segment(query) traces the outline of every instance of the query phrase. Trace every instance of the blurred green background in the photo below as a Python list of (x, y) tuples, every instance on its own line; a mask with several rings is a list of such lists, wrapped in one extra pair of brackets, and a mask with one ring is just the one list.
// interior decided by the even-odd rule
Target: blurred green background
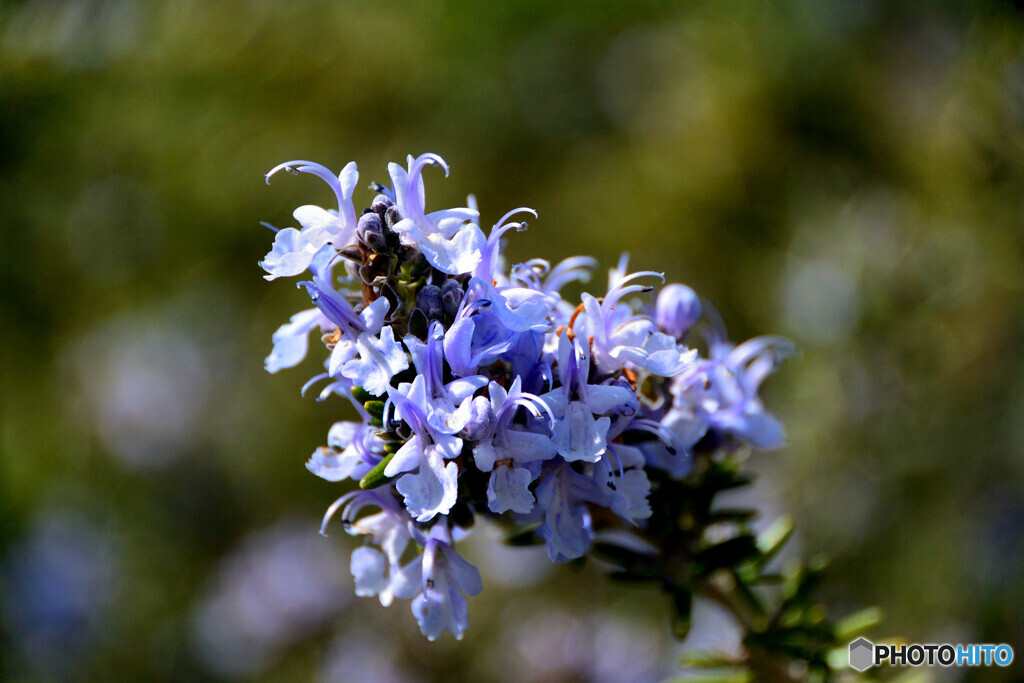
[[(422, 640), (406, 601), (387, 608), (352, 595), (346, 534), (316, 535), (321, 513), (343, 489), (312, 477), (302, 465), (346, 406), (299, 398), (298, 387), (317, 370), (316, 360), (273, 376), (262, 370), (273, 330), (309, 301), (290, 281), (264, 282), (257, 264), (273, 240), (260, 221), (286, 226), (299, 203), (332, 204), (331, 191), (314, 179), (277, 178), (268, 189), (261, 175), (280, 161), (310, 158), (336, 170), (352, 159), (362, 170), (357, 208), (370, 203), (369, 180), (387, 181), (386, 162), (431, 150), (452, 164), (451, 178), (428, 170), (428, 203), (438, 209), (476, 193), (485, 228), (511, 207), (533, 206), (540, 218), (510, 241), (511, 259), (593, 254), (609, 267), (627, 249), (634, 268), (663, 270), (715, 302), (737, 340), (761, 333), (787, 334), (802, 350), (766, 387), (767, 402), (788, 426), (789, 447), (752, 460), (764, 474), (755, 498), (773, 515), (791, 510), (798, 521), (800, 553), (829, 555), (834, 569), (824, 595), (836, 614), (877, 603), (888, 617), (876, 635), (900, 634), (915, 642), (1006, 642), (1024, 654), (1024, 203), (1024, 14), (1018, 3), (904, 1), (545, 2), (168, 2), (38, 0), (0, 3), (0, 372), (0, 676), (6, 680), (85, 680), (590, 681), (657, 680), (673, 672), (680, 649), (668, 636), (668, 608), (654, 591), (608, 585), (600, 567), (551, 567), (542, 553), (501, 549), (489, 529), (478, 529), (467, 552), (484, 569), (485, 593), (470, 601), (470, 631), (463, 642)], [(729, 647), (729, 624), (702, 606), (690, 644)], [(1020, 664), (1008, 671), (944, 671), (945, 680), (1018, 679)]]

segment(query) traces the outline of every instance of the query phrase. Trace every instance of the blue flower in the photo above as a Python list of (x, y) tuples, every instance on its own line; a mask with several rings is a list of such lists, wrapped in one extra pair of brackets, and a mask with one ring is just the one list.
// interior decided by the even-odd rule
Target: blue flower
[(525, 224), (505, 222), (514, 214), (524, 212), (534, 213), (530, 208), (520, 208), (507, 213), (492, 229), (454, 321), (445, 336), (445, 353), (455, 375), (474, 374), (478, 367), (500, 357), (513, 364), (513, 372), (519, 372), (535, 363), (543, 346), (541, 334), (552, 327), (549, 315), (556, 302), (550, 293), (530, 287), (516, 287), (498, 284), (498, 275), (494, 270), (500, 259), (500, 237), (510, 229), (522, 230)]
[(436, 640), (446, 630), (452, 633), (456, 639), (461, 639), (468, 625), (468, 607), (464, 595), (476, 596), (483, 590), (479, 571), (455, 551), (447, 524), (439, 523), (430, 528), (429, 536), (416, 531), (417, 540), (424, 548), (422, 559), (422, 592), (413, 600), (412, 610), (417, 619), (422, 633), (431, 641)]
[(609, 444), (606, 456), (593, 466), (592, 478), (599, 489), (603, 489), (602, 505), (621, 517), (633, 523), (651, 516), (652, 511), (647, 499), (650, 489), (650, 483), (643, 468), (646, 463), (645, 455), (638, 448), (617, 444)]
[(328, 328), (333, 328), (332, 323), (316, 308), (300, 311), (291, 317), (289, 322), (281, 326), (272, 336), (273, 348), (265, 361), (265, 368), (268, 372), (275, 373), (281, 369), (295, 366), (303, 360), (307, 354), (309, 333), (318, 326), (324, 331)]
[(348, 163), (337, 177), (322, 165), (306, 161), (292, 161), (278, 165), (266, 174), (267, 183), (276, 172), (284, 170), (294, 174), (309, 173), (326, 181), (335, 193), (339, 206), (336, 214), (312, 205), (300, 206), (292, 215), (303, 226), (301, 231), (289, 227), (277, 232), (272, 250), (260, 264), (268, 274), (264, 279), (271, 280), (278, 277), (298, 275), (307, 269), (319, 251), (327, 244), (332, 244), (339, 249), (351, 243), (357, 223), (351, 196), (359, 177), (355, 162)]
[(475, 391), (487, 385), (488, 379), (481, 375), (472, 375), (456, 379), (447, 384), (443, 384), (444, 355), (442, 342), (444, 333), (442, 324), (434, 322), (429, 329), (426, 344), (412, 335), (406, 335), (403, 340), (412, 357), (417, 376), (413, 383), (399, 386), (398, 390), (409, 398), (417, 390), (411, 385), (421, 382), (425, 398), (421, 403), (421, 407), (426, 415), (427, 423), (435, 433), (454, 434), (462, 430), (469, 419), (470, 402)]
[(582, 296), (584, 314), (578, 317), (573, 328), (576, 334), (592, 340), (594, 360), (599, 370), (606, 373), (618, 373), (628, 365), (662, 377), (672, 377), (697, 358), (697, 352), (678, 345), (675, 337), (661, 332), (656, 324), (648, 318), (636, 315), (628, 305), (616, 306), (628, 294), (651, 291), (651, 287), (627, 284), (640, 277), (656, 277), (664, 279), (662, 274), (651, 271), (644, 271), (626, 275), (624, 272), (627, 258), (623, 256), (618, 269), (611, 272), (608, 292), (601, 301), (586, 292)]
[(350, 478), (356, 480), (360, 479), (382, 460), (384, 443), (377, 434), (377, 430), (365, 424), (349, 422), (337, 422), (329, 429), (327, 446), (317, 449), (306, 464), (307, 469), (314, 474), (326, 480), (335, 482)]
[(541, 293), (548, 299), (559, 325), (567, 325), (575, 307), (563, 299), (560, 294), (561, 288), (570, 282), (577, 281), (585, 282), (590, 280), (590, 270), (598, 265), (596, 260), (590, 257), (577, 256), (564, 259), (552, 269), (548, 261), (537, 258), (512, 267), (510, 277), (511, 282)]
[(511, 428), (511, 423), (519, 408), (523, 407), (537, 419), (545, 413), (550, 417), (550, 411), (540, 398), (521, 390), (521, 379), (517, 377), (508, 391), (494, 381), (489, 384), (489, 433), (476, 435), (478, 441), (473, 450), (475, 464), (482, 472), (490, 472), (487, 495), (489, 509), (496, 514), (510, 511), (527, 514), (534, 507), (534, 497), (528, 487), (540, 473), (539, 463), (557, 455), (549, 435)]
[[(322, 535), (332, 518), (340, 509), (343, 524), (349, 534), (365, 536), (373, 543), (380, 547), (380, 551), (367, 547), (354, 551), (352, 558), (351, 569), (356, 582), (356, 594), (362, 597), (378, 596), (383, 605), (388, 606), (396, 596), (407, 600), (416, 593), (419, 566), (416, 560), (402, 567), (401, 559), (411, 539), (409, 516), (387, 489), (378, 489), (368, 491), (358, 490), (340, 497), (325, 513), (321, 528)], [(359, 517), (360, 512), (369, 506), (379, 508), (379, 512)]]
[(601, 500), (603, 494), (591, 478), (576, 472), (565, 462), (544, 473), (536, 492), (538, 507), (542, 515), (542, 521), (537, 530), (537, 534), (544, 539), (549, 557), (553, 562), (565, 562), (584, 556), (589, 550), (594, 534), (587, 502)]
[(394, 374), (408, 368), (408, 360), (401, 344), (395, 340), (392, 327), (383, 325), (389, 306), (387, 299), (380, 297), (367, 306), (357, 315), (345, 299), (333, 289), (327, 281), (315, 276), (312, 281), (300, 282), (307, 290), (313, 301), (324, 315), (338, 326), (340, 336), (334, 343), (328, 373), (332, 376), (341, 375), (372, 394), (381, 395), (385, 393)]
[(422, 171), (425, 166), (433, 164), (443, 168), (447, 177), (449, 168), (442, 158), (433, 154), (424, 154), (416, 158), (408, 156), (408, 172), (396, 163), (388, 164), (394, 188), (395, 202), (402, 217), (401, 221), (391, 227), (402, 236), (403, 242), (417, 248), (432, 266), (445, 273), (454, 274), (471, 272), (480, 261), (485, 237), (476, 223), (478, 212), (472, 208), (455, 208), (425, 214), (425, 196)]
[[(268, 279), (310, 271), (311, 278), (301, 283), (317, 307), (298, 313), (276, 331), (265, 368), (272, 372), (298, 364), (307, 354), (310, 333), (319, 326), (328, 352), (324, 370), (302, 388), (320, 387), (318, 401), (337, 394), (351, 402), (362, 421), (336, 423), (305, 465), (312, 473), (330, 482), (357, 480), (367, 487), (339, 497), (325, 515), (321, 532), (337, 512), (349, 532), (365, 542), (352, 553), (350, 567), (358, 596), (376, 596), (383, 605), (409, 598), (423, 634), (433, 641), (447, 630), (460, 639), (468, 625), (466, 596), (481, 592), (480, 574), (454, 548), (476, 514), (534, 527), (553, 561), (566, 562), (588, 554), (598, 526), (622, 532), (652, 517), (650, 472), (659, 469), (678, 479), (689, 473), (697, 443), (706, 438), (728, 449), (747, 444), (766, 449), (783, 443), (782, 425), (766, 411), (757, 394), (760, 383), (793, 348), (786, 340), (764, 336), (734, 347), (722, 328), (710, 326), (707, 358), (681, 343), (702, 317), (704, 306), (694, 291), (680, 284), (667, 285), (646, 314), (627, 303), (627, 296), (654, 291), (637, 279), (663, 276), (650, 270), (629, 274), (625, 255), (611, 272), (603, 298), (583, 292), (579, 306), (568, 303), (559, 291), (569, 282), (588, 280), (595, 260), (572, 256), (553, 267), (537, 258), (508, 268), (502, 255), (502, 237), (527, 225), (512, 218), (533, 210), (521, 207), (505, 214), (484, 238), (472, 195), (464, 207), (426, 213), (423, 169), (431, 164), (449, 170), (440, 156), (425, 154), (389, 168), (393, 189), (375, 185), (379, 193), (357, 222), (351, 196), (358, 173), (351, 163), (336, 178), (324, 166), (293, 161), (271, 170), (315, 174), (330, 185), (339, 199), (337, 212), (304, 205), (293, 213), (303, 228), (280, 230), (264, 263)], [(344, 263), (351, 292), (335, 290), (334, 264)]]
[(409, 513), (420, 522), (428, 522), (436, 516), (447, 514), (456, 501), (458, 466), (453, 462), (444, 462), (460, 456), (463, 443), (462, 439), (432, 426), (427, 415), (429, 411), (425, 380), (419, 375), (411, 385), (407, 385), (406, 393), (388, 387), (389, 405), (393, 407), (395, 416), (410, 426), (412, 435), (395, 454), (384, 470), (385, 476), (392, 477), (405, 473), (396, 483), (397, 490), (403, 496)]
[(567, 461), (596, 462), (605, 451), (611, 419), (605, 415), (614, 410), (624, 408), (635, 402), (635, 395), (629, 388), (615, 385), (589, 385), (590, 363), (591, 359), (588, 345), (578, 341), (570, 341), (567, 333), (559, 337), (558, 354), (558, 369), (561, 387), (541, 396), (544, 401), (559, 419), (553, 429), (553, 442), (559, 454)]
[(672, 388), (676, 413), (701, 421), (711, 428), (740, 437), (758, 448), (769, 449), (780, 447), (784, 442), (784, 432), (778, 420), (765, 411), (757, 392), (762, 381), (775, 370), (780, 361), (792, 354), (794, 348), (791, 342), (780, 337), (766, 336), (752, 339), (735, 347), (721, 339), (711, 341), (711, 358), (700, 362), (675, 378)]

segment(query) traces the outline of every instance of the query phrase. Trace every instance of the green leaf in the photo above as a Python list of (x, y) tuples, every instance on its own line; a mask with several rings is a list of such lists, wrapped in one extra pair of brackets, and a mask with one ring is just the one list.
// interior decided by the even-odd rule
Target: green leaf
[(744, 534), (707, 548), (696, 555), (694, 560), (701, 568), (698, 575), (708, 575), (720, 568), (734, 568), (746, 561), (758, 555), (758, 549), (754, 537), (748, 534)]
[(883, 616), (881, 609), (877, 607), (870, 607), (858, 611), (844, 617), (835, 624), (834, 630), (837, 641), (844, 642), (855, 638), (881, 623)]
[(782, 515), (757, 537), (757, 546), (760, 553), (757, 563), (759, 567), (764, 567), (782, 549), (793, 533), (795, 526), (793, 519), (787, 515)]
[(394, 456), (394, 453), (389, 453), (372, 469), (358, 482), (361, 489), (371, 489), (376, 488), (386, 483), (391, 478), (384, 475), (384, 471)]
[(729, 656), (719, 652), (704, 650), (699, 650), (684, 653), (680, 660), (680, 665), (687, 668), (714, 668), (727, 667), (734, 668), (737, 666), (737, 662)]
[(351, 390), (351, 394), (355, 400), (361, 403), (364, 403), (377, 397), (368, 392), (360, 386), (353, 386)]
[(673, 599), (672, 630), (673, 634), (677, 639), (682, 640), (686, 638), (692, 625), (691, 617), (692, 601), (692, 593), (682, 587), (677, 587), (673, 593)]
[(598, 557), (631, 572), (642, 571), (646, 574), (651, 574), (655, 560), (654, 556), (610, 543), (599, 542), (594, 544), (593, 548)]
[(364, 408), (370, 416), (378, 420), (382, 420), (385, 407), (385, 402), (378, 400), (369, 400), (363, 403)]
[(760, 515), (759, 511), (752, 509), (743, 509), (723, 508), (711, 511), (709, 518), (709, 524), (724, 522), (746, 523)]
[(543, 539), (538, 536), (535, 532), (535, 528), (520, 529), (512, 532), (505, 538), (505, 543), (514, 547), (522, 547), (539, 545), (543, 543)]

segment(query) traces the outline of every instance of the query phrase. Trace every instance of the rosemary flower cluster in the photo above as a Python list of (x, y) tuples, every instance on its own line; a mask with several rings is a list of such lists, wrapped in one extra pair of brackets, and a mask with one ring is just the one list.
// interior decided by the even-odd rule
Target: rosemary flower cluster
[[(389, 167), (391, 187), (373, 183), (373, 201), (357, 215), (352, 199), (359, 175), (351, 162), (336, 176), (320, 164), (293, 160), (269, 171), (313, 174), (329, 184), (338, 199), (337, 211), (302, 205), (293, 214), (300, 227), (278, 230), (272, 250), (261, 263), (268, 279), (298, 276), (313, 305), (276, 330), (266, 368), (271, 372), (296, 365), (307, 355), (310, 334), (317, 329), (327, 352), (323, 372), (307, 382), (304, 392), (316, 384), (321, 401), (336, 393), (352, 402), (361, 420), (336, 422), (306, 465), (311, 472), (331, 482), (359, 482), (327, 509), (323, 527), (339, 516), (345, 529), (365, 542), (352, 553), (351, 568), (358, 596), (377, 596), (383, 605), (409, 598), (423, 634), (433, 641), (446, 629), (460, 639), (468, 625), (466, 598), (482, 591), (480, 574), (456, 549), (478, 516), (499, 519), (543, 542), (552, 561), (565, 562), (588, 555), (598, 527), (644, 528), (649, 522), (652, 472), (678, 480), (689, 473), (694, 446), (708, 444), (773, 448), (783, 443), (783, 430), (758, 399), (759, 385), (791, 348), (779, 337), (761, 337), (733, 346), (690, 287), (671, 283), (652, 296), (663, 275), (649, 271), (628, 273), (625, 256), (610, 272), (606, 291), (571, 302), (559, 293), (569, 281), (588, 281), (595, 260), (577, 255), (554, 266), (540, 258), (507, 267), (502, 257), (502, 236), (527, 225), (514, 217), (535, 213), (524, 207), (507, 213), (484, 235), (472, 196), (466, 206), (427, 212), (423, 173), (428, 166), (449, 167), (438, 155), (426, 154)], [(689, 345), (703, 338), (704, 355)]]

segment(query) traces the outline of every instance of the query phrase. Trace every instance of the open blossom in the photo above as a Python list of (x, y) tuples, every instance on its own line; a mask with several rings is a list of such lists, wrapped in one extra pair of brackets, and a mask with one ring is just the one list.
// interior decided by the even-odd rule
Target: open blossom
[[(765, 336), (734, 346), (720, 328), (703, 323), (700, 297), (685, 285), (669, 284), (652, 297), (660, 272), (627, 273), (625, 257), (611, 273), (605, 292), (569, 301), (560, 292), (567, 283), (588, 281), (595, 262), (589, 257), (571, 257), (554, 266), (539, 258), (507, 266), (502, 255), (503, 238), (528, 226), (514, 217), (537, 214), (524, 207), (507, 212), (484, 237), (475, 205), (428, 211), (423, 170), (436, 165), (448, 175), (448, 165), (439, 155), (425, 154), (388, 167), (392, 187), (372, 184), (375, 193), (359, 216), (355, 209), (356, 165), (350, 162), (337, 176), (319, 164), (296, 160), (270, 170), (313, 175), (330, 185), (338, 200), (337, 210), (303, 205), (293, 213), (300, 227), (277, 231), (272, 250), (261, 263), (269, 279), (299, 275), (314, 307), (299, 312), (275, 332), (266, 367), (271, 373), (299, 364), (309, 351), (311, 335), (318, 332), (324, 347), (324, 372), (309, 380), (321, 400), (340, 395), (354, 404), (357, 419), (336, 422), (305, 464), (312, 473), (330, 482), (358, 482), (358, 488), (342, 496), (326, 511), (324, 529), (334, 517), (363, 542), (353, 553), (350, 567), (358, 596), (375, 596), (385, 605), (407, 599), (423, 633), (431, 641), (447, 631), (460, 638), (468, 626), (468, 599), (482, 590), (480, 574), (455, 548), (477, 516), (510, 525), (545, 545), (552, 561), (564, 562), (587, 556), (597, 533), (606, 528), (640, 529), (653, 518), (649, 498), (656, 476), (686, 477), (698, 444), (732, 441), (770, 449), (783, 443), (782, 427), (757, 397), (762, 381), (792, 349), (787, 341)], [(708, 353), (702, 357), (696, 345), (699, 330), (706, 333)]]
[(320, 164), (304, 161), (292, 161), (279, 165), (266, 174), (267, 183), (278, 171), (285, 170), (294, 174), (305, 173), (314, 175), (325, 181), (335, 193), (338, 201), (338, 210), (334, 213), (312, 205), (301, 206), (294, 211), (293, 216), (303, 229), (287, 228), (277, 232), (272, 250), (260, 264), (267, 272), (266, 279), (299, 275), (307, 269), (324, 246), (330, 243), (345, 245), (349, 242), (356, 227), (356, 218), (351, 198), (358, 180), (358, 171), (354, 162), (348, 163), (337, 177)]

